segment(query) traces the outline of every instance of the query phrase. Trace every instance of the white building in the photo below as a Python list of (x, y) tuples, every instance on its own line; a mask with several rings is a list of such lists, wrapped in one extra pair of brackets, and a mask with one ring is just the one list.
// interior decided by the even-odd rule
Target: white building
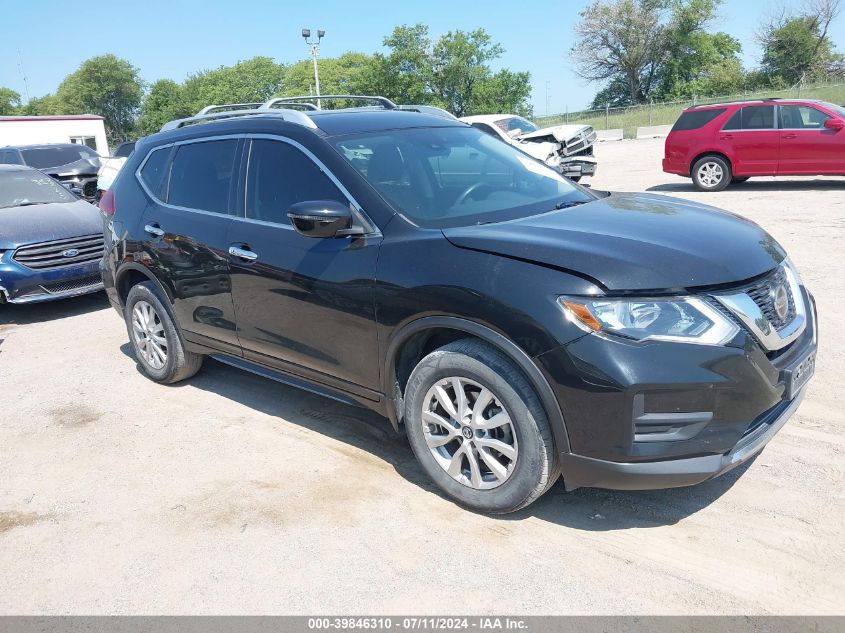
[(69, 115), (67, 116), (0, 116), (0, 148), (8, 146), (61, 143), (72, 143), (83, 144), (95, 150), (102, 156), (110, 156), (102, 117), (93, 115)]

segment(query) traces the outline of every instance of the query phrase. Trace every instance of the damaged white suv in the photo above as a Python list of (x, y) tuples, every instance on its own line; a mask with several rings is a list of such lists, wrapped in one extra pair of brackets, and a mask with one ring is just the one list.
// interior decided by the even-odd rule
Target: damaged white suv
[(555, 126), (541, 129), (526, 119), (516, 115), (495, 114), (463, 117), (460, 120), (471, 125), (516, 147), (529, 155), (546, 163), (574, 181), (578, 181), (584, 176), (592, 176), (596, 169), (593, 147), (596, 140), (596, 134), (592, 126), (577, 124)]

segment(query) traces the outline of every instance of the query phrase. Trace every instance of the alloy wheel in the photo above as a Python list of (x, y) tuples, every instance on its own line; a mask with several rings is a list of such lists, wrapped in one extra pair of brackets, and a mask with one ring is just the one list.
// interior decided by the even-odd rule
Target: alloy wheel
[(724, 177), (724, 171), (721, 165), (715, 162), (706, 162), (700, 166), (697, 173), (699, 182), (705, 187), (710, 188), (718, 186), (722, 181)]
[(168, 349), (163, 323), (153, 306), (146, 301), (140, 300), (135, 303), (132, 313), (132, 324), (134, 343), (141, 358), (153, 369), (161, 369), (166, 365)]
[(518, 458), (518, 444), (512, 420), (499, 399), (490, 389), (474, 381), (460, 377), (448, 377), (437, 382), (429, 390), (424, 399), (421, 419), (425, 441), (434, 459), (453, 479), (473, 489), (483, 490), (495, 488), (503, 484), (512, 474)]

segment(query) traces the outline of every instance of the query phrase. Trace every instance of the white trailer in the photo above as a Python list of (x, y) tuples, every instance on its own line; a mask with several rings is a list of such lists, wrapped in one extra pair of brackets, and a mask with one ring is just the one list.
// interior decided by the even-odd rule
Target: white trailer
[(104, 157), (110, 154), (105, 132), (103, 117), (94, 115), (68, 115), (66, 116), (0, 116), (0, 147), (38, 144), (71, 143), (84, 144)]

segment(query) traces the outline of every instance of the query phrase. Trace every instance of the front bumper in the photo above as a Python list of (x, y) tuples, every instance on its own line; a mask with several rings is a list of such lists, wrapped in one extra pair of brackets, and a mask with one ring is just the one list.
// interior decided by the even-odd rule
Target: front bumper
[(626, 463), (595, 459), (566, 453), (562, 457), (562, 473), (566, 489), (571, 490), (581, 487), (593, 487), (624, 490), (661, 489), (694, 485), (724, 474), (757, 455), (786, 423), (797, 409), (806, 392), (805, 388), (791, 401), (785, 403), (770, 414), (771, 420), (763, 423), (752, 433), (745, 437), (728, 453), (654, 462)]
[(566, 426), (569, 451), (560, 455), (565, 485), (570, 489), (585, 486), (625, 489), (645, 489), (683, 486), (699, 483), (727, 471), (758, 453), (795, 411), (807, 387), (803, 368), (813, 366), (817, 344), (817, 319), (811, 295), (802, 289), (808, 310), (807, 324), (802, 335), (784, 350), (767, 355), (749, 333), (741, 332), (726, 346), (689, 345), (674, 343), (638, 343), (589, 334), (535, 358), (548, 380), (560, 404)]
[(595, 159), (587, 158), (570, 158), (572, 159), (563, 158), (557, 167), (561, 174), (567, 177), (575, 177), (592, 176), (596, 173), (597, 163)]
[(0, 261), (0, 303), (27, 304), (68, 298), (96, 292), (103, 290), (103, 284), (96, 261), (78, 265), (39, 271), (29, 269), (14, 262)]

